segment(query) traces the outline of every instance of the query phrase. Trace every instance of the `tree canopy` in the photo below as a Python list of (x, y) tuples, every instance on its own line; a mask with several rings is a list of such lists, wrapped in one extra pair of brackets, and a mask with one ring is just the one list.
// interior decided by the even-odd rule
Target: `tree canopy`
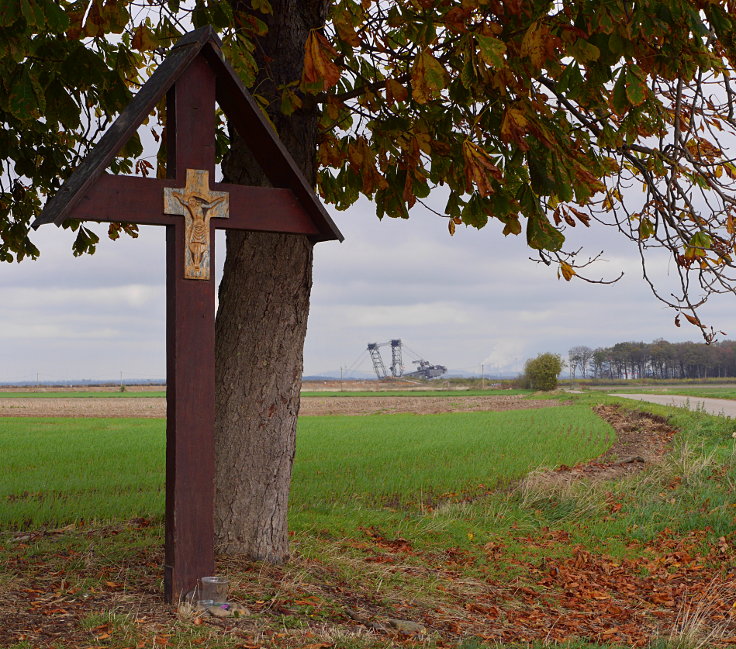
[[(47, 194), (53, 193), (168, 47), (184, 31), (210, 22), (222, 33), (228, 57), (267, 111), (288, 115), (320, 107), (318, 189), (326, 201), (346, 210), (363, 194), (375, 202), (377, 215), (404, 218), (434, 190), (442, 193), (450, 235), (460, 225), (498, 227), (504, 235), (525, 235), (527, 243), (566, 280), (585, 276), (589, 259), (564, 248), (567, 229), (604, 221), (637, 243), (643, 256), (660, 247), (672, 257), (681, 285), (679, 294), (654, 293), (712, 338), (695, 311), (711, 293), (732, 291), (736, 234), (733, 193), (736, 169), (728, 149), (736, 127), (732, 70), (736, 57), (736, 8), (732, 1), (714, 0), (333, 0), (325, 26), (309, 32), (301, 75), (284, 82), (263, 83), (280, 77), (258, 67), (258, 42), (268, 28), (264, 20), (273, 10), (268, 0), (11, 0), (0, 5), (0, 115), (4, 127), (0, 133), (0, 260), (10, 261), (38, 255), (27, 230)], [(112, 171), (150, 173), (155, 165), (143, 155), (139, 139), (131, 140)], [(77, 223), (76, 254), (93, 251), (97, 235)], [(223, 129), (221, 150), (227, 149), (227, 135)], [(113, 225), (109, 234), (118, 236), (122, 227)]]
[(530, 388), (535, 390), (548, 391), (554, 390), (557, 386), (557, 380), (559, 375), (563, 368), (564, 364), (560, 356), (552, 353), (544, 353), (526, 361), (523, 374), (520, 378), (521, 387)]
[(569, 366), (574, 379), (576, 369), (580, 370), (582, 378), (638, 379), (647, 378), (670, 379), (698, 379), (718, 377), (736, 377), (736, 342), (729, 340), (718, 341), (709, 345), (686, 342), (672, 343), (662, 339), (648, 343), (637, 341), (619, 342), (610, 347), (592, 349), (584, 346), (573, 347), (569, 352)]

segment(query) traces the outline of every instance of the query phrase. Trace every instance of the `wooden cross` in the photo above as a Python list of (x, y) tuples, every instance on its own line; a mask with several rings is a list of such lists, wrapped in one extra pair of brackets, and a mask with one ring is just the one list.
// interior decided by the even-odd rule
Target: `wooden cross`
[[(199, 578), (214, 573), (214, 541), (215, 299), (213, 234), (215, 228), (250, 230), (302, 234), (315, 241), (343, 238), (268, 123), (220, 51), (220, 42), (211, 27), (203, 27), (183, 37), (72, 175), (46, 205), (33, 227), (52, 222), (60, 225), (68, 219), (117, 222), (166, 226), (167, 256), (167, 394), (165, 598), (173, 603), (193, 590)], [(166, 100), (167, 179), (114, 176), (105, 171), (117, 153), (164, 96)], [(215, 173), (216, 101), (249, 147), (274, 187), (258, 187), (212, 183)]]

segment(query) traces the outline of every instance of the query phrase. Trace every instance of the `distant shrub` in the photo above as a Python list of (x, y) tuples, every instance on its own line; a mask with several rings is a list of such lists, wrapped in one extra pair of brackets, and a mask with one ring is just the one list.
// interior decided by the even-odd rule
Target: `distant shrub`
[(519, 379), (522, 387), (544, 391), (554, 390), (557, 386), (557, 379), (563, 367), (564, 363), (559, 355), (550, 353), (543, 353), (534, 358), (527, 361), (525, 365), (524, 372)]

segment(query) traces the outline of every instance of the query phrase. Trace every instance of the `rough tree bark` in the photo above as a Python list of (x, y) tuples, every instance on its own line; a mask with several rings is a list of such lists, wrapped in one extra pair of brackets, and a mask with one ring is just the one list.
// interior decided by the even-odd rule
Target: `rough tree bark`
[[(228, 232), (224, 276), (220, 287), (216, 329), (216, 503), (215, 526), (218, 551), (247, 555), (251, 559), (278, 562), (288, 560), (287, 504), (295, 446), (295, 437), (301, 382), (303, 344), (306, 330), (311, 284), (312, 246), (304, 236), (234, 232)], [(318, 111), (313, 104), (287, 117), (277, 112), (280, 101), (277, 85), (300, 79), (308, 31), (324, 25), (329, 0), (271, 0), (273, 15), (258, 15), (268, 23), (268, 33), (258, 41), (256, 54), (261, 71), (255, 85), (259, 94), (269, 98), (276, 110), (270, 115), (282, 140), (310, 182), (314, 184), (316, 165), (316, 130)], [(267, 184), (242, 142), (235, 139), (222, 168), (228, 182)], [(231, 0), (235, 10), (252, 11), (249, 0)]]

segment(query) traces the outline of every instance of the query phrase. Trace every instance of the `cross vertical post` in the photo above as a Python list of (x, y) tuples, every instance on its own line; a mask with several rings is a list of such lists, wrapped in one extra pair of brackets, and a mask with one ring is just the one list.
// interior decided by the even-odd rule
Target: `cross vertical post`
[[(215, 290), (213, 245), (210, 250), (210, 279), (185, 279), (185, 220), (172, 216), (172, 224), (166, 227), (167, 255), (167, 404), (165, 599), (174, 602), (195, 588), (198, 577), (214, 573), (214, 393), (215, 379), (214, 356), (215, 333), (214, 318)], [(213, 180), (215, 161), (215, 80), (202, 59), (194, 62), (190, 71), (169, 93), (167, 111), (168, 176), (184, 185), (187, 169), (206, 170)], [(214, 241), (214, 224), (210, 222), (210, 240)]]

